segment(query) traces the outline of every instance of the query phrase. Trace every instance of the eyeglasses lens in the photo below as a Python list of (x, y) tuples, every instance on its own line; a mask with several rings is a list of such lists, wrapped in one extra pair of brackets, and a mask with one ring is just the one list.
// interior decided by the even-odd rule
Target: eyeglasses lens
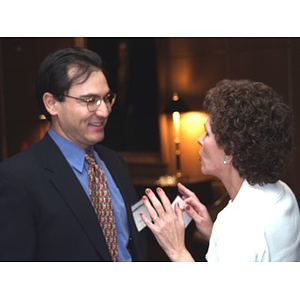
[[(93, 112), (97, 110), (97, 109), (101, 104), (102, 100), (98, 98), (95, 98), (93, 99), (87, 103), (88, 109), (89, 111)], [(107, 95), (106, 95), (103, 100), (108, 108), (111, 109), (114, 103), (116, 96), (115, 94), (111, 93)]]

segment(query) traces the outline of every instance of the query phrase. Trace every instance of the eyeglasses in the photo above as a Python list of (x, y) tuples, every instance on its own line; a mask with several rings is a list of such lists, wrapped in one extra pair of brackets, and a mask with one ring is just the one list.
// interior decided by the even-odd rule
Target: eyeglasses
[(95, 112), (101, 104), (103, 100), (110, 111), (115, 102), (117, 94), (109, 92), (107, 95), (102, 98), (98, 97), (93, 97), (81, 98), (75, 97), (68, 95), (65, 94), (62, 96), (78, 100), (86, 103), (88, 111), (93, 112)]

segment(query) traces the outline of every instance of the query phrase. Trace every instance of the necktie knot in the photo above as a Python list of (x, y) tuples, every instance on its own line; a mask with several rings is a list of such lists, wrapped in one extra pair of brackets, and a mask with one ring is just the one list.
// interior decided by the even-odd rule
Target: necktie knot
[(88, 163), (92, 165), (95, 165), (96, 163), (95, 158), (92, 152), (91, 151), (87, 151), (85, 154), (85, 158)]

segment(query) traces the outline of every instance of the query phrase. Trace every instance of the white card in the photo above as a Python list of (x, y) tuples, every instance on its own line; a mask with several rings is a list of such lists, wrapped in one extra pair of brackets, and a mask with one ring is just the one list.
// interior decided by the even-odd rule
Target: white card
[[(141, 218), (140, 213), (143, 212), (144, 212), (147, 217), (147, 218), (151, 220), (151, 218), (145, 205), (144, 206), (144, 202), (142, 199), (139, 201), (131, 207), (134, 219), (137, 229), (139, 232), (145, 228), (147, 226), (146, 225)], [(173, 202), (172, 204), (173, 210), (175, 206), (175, 203), (179, 202), (180, 207), (183, 211), (183, 216), (185, 224), (185, 227), (187, 227), (191, 221), (193, 219), (183, 210), (184, 206), (184, 202), (181, 198), (180, 196), (177, 196)]]
[(142, 199), (139, 201), (131, 207), (135, 223), (138, 231), (140, 232), (146, 225), (142, 219), (141, 218), (140, 213), (143, 212), (144, 212), (147, 217), (147, 218), (151, 220), (151, 218), (145, 205), (143, 199)]
[(181, 209), (183, 213), (183, 216), (185, 224), (185, 229), (188, 226), (192, 219), (185, 211), (184, 209), (185, 205), (185, 204), (181, 197), (178, 195), (175, 199), (172, 204), (173, 209), (175, 208), (175, 204), (178, 202)]

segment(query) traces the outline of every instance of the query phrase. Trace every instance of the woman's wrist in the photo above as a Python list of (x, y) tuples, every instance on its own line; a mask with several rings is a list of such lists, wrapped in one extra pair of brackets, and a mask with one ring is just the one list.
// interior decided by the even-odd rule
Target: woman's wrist
[(171, 253), (169, 254), (167, 253), (171, 261), (176, 262), (194, 262), (194, 260), (189, 251), (185, 248), (181, 250), (183, 251)]

